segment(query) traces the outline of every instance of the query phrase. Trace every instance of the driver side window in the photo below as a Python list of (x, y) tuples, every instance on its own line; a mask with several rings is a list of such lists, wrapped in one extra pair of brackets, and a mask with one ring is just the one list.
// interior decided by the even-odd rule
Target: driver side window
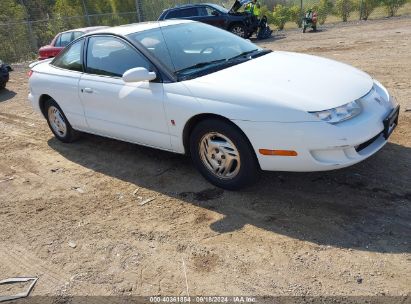
[(89, 38), (87, 53), (86, 72), (91, 74), (116, 77), (122, 77), (127, 70), (138, 67), (143, 67), (150, 71), (153, 68), (150, 62), (140, 53), (125, 42), (115, 37), (103, 36), (93, 37)]
[(210, 16), (218, 16), (219, 14), (216, 10), (208, 6), (201, 6), (203, 7), (198, 7), (199, 15), (203, 17)]
[(218, 16), (220, 15), (218, 11), (208, 6), (206, 7), (207, 15), (210, 16)]

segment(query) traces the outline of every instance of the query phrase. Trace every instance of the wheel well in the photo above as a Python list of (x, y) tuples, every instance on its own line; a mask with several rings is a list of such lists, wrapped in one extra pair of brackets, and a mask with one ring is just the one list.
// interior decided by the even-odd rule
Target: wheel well
[(258, 165), (259, 163), (253, 147), (246, 134), (241, 130), (242, 129), (230, 120), (223, 116), (222, 116), (215, 114), (206, 113), (204, 114), (199, 114), (190, 118), (190, 119), (186, 124), (183, 131), (183, 143), (186, 155), (190, 155), (190, 137), (193, 130), (198, 123), (204, 120), (213, 118), (214, 119), (218, 119), (228, 123), (234, 126), (244, 137), (247, 141), (256, 158)]
[(45, 110), (46, 112), (45, 105), (46, 101), (50, 100), (51, 99), (53, 98), (46, 94), (44, 94), (40, 96), (39, 102), (39, 106), (42, 113), (45, 118), (46, 118), (46, 114)]

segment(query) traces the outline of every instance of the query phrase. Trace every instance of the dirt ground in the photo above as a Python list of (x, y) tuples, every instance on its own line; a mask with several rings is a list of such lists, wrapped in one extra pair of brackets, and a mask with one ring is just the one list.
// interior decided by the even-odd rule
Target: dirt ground
[[(16, 276), (39, 276), (33, 295), (188, 295), (232, 295), (411, 295), (411, 112), (404, 110), (411, 107), (411, 19), (404, 18), (324, 28), (320, 32), (303, 34), (296, 31), (288, 31), (260, 44), (274, 50), (287, 50), (314, 54), (342, 61), (364, 70), (386, 85), (402, 106), (399, 126), (384, 149), (366, 161), (350, 168), (324, 173), (264, 173), (258, 184), (241, 192), (230, 192), (214, 188), (197, 173), (186, 157), (89, 135), (75, 143), (66, 145), (55, 140), (42, 117), (32, 111), (26, 100), (28, 90), (26, 74), (21, 68), (12, 73), (8, 89), (0, 94), (0, 279)], [(309, 77), (311, 71), (300, 71)], [(155, 199), (142, 205), (149, 198)]]

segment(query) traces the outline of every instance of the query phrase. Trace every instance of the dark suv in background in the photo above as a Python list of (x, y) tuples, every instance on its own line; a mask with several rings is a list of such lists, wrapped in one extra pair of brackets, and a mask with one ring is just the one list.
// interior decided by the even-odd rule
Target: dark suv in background
[(199, 4), (189, 4), (167, 9), (160, 15), (159, 20), (174, 19), (186, 19), (198, 21), (222, 28), (244, 38), (249, 38), (257, 29), (257, 24), (255, 23), (252, 15), (245, 12), (238, 12), (238, 9), (242, 7), (239, 1), (235, 1), (234, 5), (230, 10), (218, 5), (209, 3)]
[(10, 66), (4, 63), (0, 60), (0, 90), (4, 89), (6, 86), (6, 84), (9, 80), (9, 71), (11, 71), (12, 70)]

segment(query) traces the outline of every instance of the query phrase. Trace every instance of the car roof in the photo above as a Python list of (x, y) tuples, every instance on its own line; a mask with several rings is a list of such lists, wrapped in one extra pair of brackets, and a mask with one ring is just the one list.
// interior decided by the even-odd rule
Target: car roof
[(188, 4), (183, 4), (174, 6), (164, 10), (165, 13), (165, 11), (174, 10), (182, 9), (186, 8), (195, 7), (208, 5), (209, 6), (213, 6), (216, 4), (210, 3), (190, 3)]
[(90, 32), (103, 29), (105, 28), (109, 28), (109, 26), (93, 26), (95, 27), (91, 27), (79, 28), (70, 30), (62, 32), (62, 33), (79, 32), (89, 33)]
[(145, 22), (130, 24), (123, 25), (114, 27), (110, 27), (94, 31), (89, 34), (108, 34), (123, 35), (123, 36), (138, 32), (140, 32), (152, 29), (174, 25), (188, 23), (192, 23), (196, 21), (176, 19), (169, 19), (171, 20)]

